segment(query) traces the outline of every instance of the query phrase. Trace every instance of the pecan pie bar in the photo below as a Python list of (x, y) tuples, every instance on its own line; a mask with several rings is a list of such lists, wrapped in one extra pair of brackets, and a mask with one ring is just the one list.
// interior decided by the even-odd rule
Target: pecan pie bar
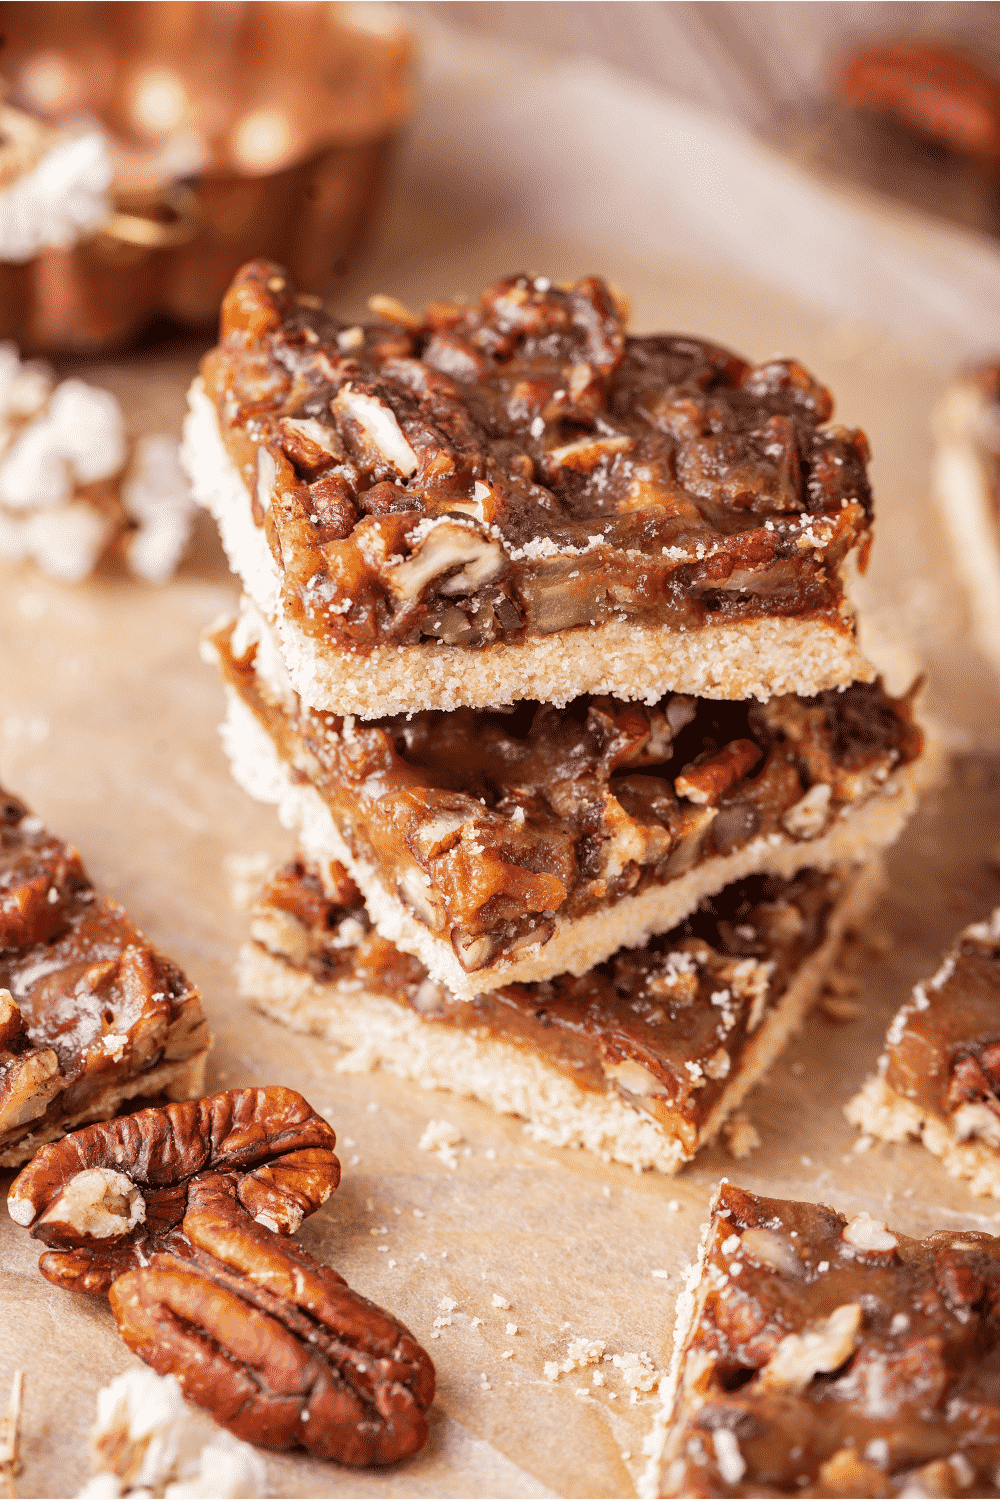
[(1000, 1240), (981, 1232), (940, 1229), (921, 1241), (893, 1232), (864, 1212), (849, 1219), (821, 1205), (757, 1197), (722, 1181), (700, 1252), (678, 1304), (674, 1360), (662, 1410), (651, 1438), (652, 1457), (646, 1493), (664, 1496), (997, 1496), (1000, 1453)]
[(273, 624), (295, 688), (310, 706), (363, 716), (533, 700), (562, 704), (587, 691), (655, 702), (668, 690), (725, 698), (816, 692), (874, 676), (857, 647), (842, 574), (849, 553), (863, 566), (870, 542), (871, 504), (864, 434), (830, 424), (832, 397), (797, 362), (778, 358), (758, 367), (704, 340), (678, 335), (629, 336), (620, 296), (595, 276), (561, 287), (542, 277), (515, 276), (494, 285), (474, 304), (436, 303), (418, 317), (387, 296), (372, 300), (382, 320), (367, 326), (338, 323), (311, 297), (296, 297), (281, 268), (254, 262), (238, 275), (223, 305), (220, 341), (192, 389), (185, 450), (196, 496), (214, 512), (233, 568)]
[(96, 894), (74, 849), (48, 832), (19, 799), (0, 789), (0, 1166), (15, 1166), (29, 1159), (42, 1144), (85, 1122), (110, 1118), (126, 1100), (160, 1095), (181, 1100), (201, 1091), (210, 1038), (198, 991), (135, 927), (119, 904)]
[(640, 949), (625, 949), (585, 975), (501, 988), (471, 1001), (455, 1000), (413, 957), (403, 954), (374, 931), (357, 888), (341, 869), (335, 897), (301, 858), (278, 872), (265, 887), (251, 914), (251, 938), (240, 958), (240, 991), (261, 1010), (297, 1030), (311, 1033), (346, 1049), (339, 1071), (365, 1071), (380, 1066), (429, 1088), (456, 1091), (526, 1120), (534, 1139), (593, 1150), (636, 1167), (675, 1172), (715, 1133), (798, 1027), (834, 956), (845, 924), (860, 917), (878, 884), (878, 869), (802, 872), (790, 881), (756, 875), (707, 901), (680, 928)]
[(1000, 1197), (1000, 907), (987, 922), (967, 926), (933, 978), (917, 985), (890, 1025), (877, 1072), (847, 1106), (847, 1117), (867, 1133), (893, 1142), (916, 1138), (941, 1159), (950, 1174), (969, 1179), (973, 1194)]
[(359, 885), (380, 934), (421, 959), (433, 978), (464, 999), (505, 984), (585, 972), (623, 946), (635, 947), (680, 922), (703, 896), (759, 870), (787, 877), (801, 868), (863, 862), (896, 837), (913, 807), (925, 763), (910, 701), (890, 699), (878, 685), (858, 684), (808, 700), (779, 696), (764, 704), (666, 696), (652, 707), (605, 698), (582, 697), (564, 709), (524, 702), (509, 710), (429, 711), (364, 723), (303, 708), (289, 684), (271, 636), (251, 607), (236, 625), (218, 628), (210, 642), (230, 690), (230, 717), (224, 736), (236, 778), (252, 795), (274, 803), (320, 869), (339, 860)]
[(938, 405), (934, 419), (936, 446), (933, 474), (935, 495), (951, 544), (956, 568), (965, 587), (977, 640), (982, 649), (1000, 666), (1000, 361), (982, 365), (952, 384)]

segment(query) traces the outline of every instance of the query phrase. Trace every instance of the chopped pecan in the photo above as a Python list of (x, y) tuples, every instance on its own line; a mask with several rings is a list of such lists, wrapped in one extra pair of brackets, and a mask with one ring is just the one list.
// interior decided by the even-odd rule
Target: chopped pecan
[(676, 793), (699, 805), (715, 805), (725, 793), (761, 760), (763, 752), (751, 739), (737, 739), (725, 745), (722, 749), (699, 758), (685, 767), (674, 783)]
[(239, 1198), (251, 1217), (279, 1233), (290, 1234), (323, 1203), (339, 1182), (340, 1166), (334, 1153), (335, 1132), (295, 1091), (276, 1087), (233, 1091), (92, 1125), (41, 1149), (11, 1186), (7, 1205), (12, 1218), (53, 1249), (39, 1261), (43, 1275), (62, 1287), (100, 1294), (123, 1272), (146, 1261), (184, 1217), (191, 1180), (200, 1172), (221, 1171), (236, 1175)]

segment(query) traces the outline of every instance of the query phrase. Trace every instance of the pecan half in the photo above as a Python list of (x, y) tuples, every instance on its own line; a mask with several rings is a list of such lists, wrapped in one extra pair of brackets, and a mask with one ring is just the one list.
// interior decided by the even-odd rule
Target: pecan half
[(43, 1276), (64, 1288), (108, 1296), (125, 1343), (161, 1374), (175, 1373), (186, 1396), (238, 1436), (276, 1450), (300, 1445), (314, 1456), (355, 1466), (384, 1465), (411, 1454), (424, 1444), (435, 1381), (433, 1363), (402, 1323), (351, 1289), (338, 1273), (316, 1261), (288, 1236), (337, 1188), (340, 1172), (333, 1129), (293, 1090), (276, 1087), (229, 1092), (93, 1126), (42, 1150), (14, 1182), (7, 1201), (12, 1217), (53, 1248), (39, 1262)]
[(125, 1343), (160, 1373), (175, 1373), (186, 1395), (238, 1436), (272, 1448), (303, 1447), (314, 1456), (356, 1466), (389, 1464), (418, 1450), (427, 1437), (425, 1413), (433, 1400), (435, 1379), (432, 1362), (407, 1329), (392, 1316), (351, 1289), (337, 1272), (319, 1263), (296, 1244), (256, 1224), (240, 1205), (230, 1177), (211, 1173), (194, 1181), (180, 1236), (171, 1241), (174, 1252), (156, 1254), (148, 1268), (129, 1272), (114, 1283), (108, 1296)]
[(289, 1234), (335, 1190), (340, 1176), (333, 1129), (294, 1090), (273, 1087), (232, 1091), (92, 1125), (42, 1149), (16, 1179), (7, 1197), (10, 1216), (53, 1249), (40, 1260), (41, 1273), (60, 1287), (103, 1294), (117, 1276), (148, 1259), (184, 1217), (192, 1178), (204, 1171), (232, 1173), (248, 1216), (278, 1233)]

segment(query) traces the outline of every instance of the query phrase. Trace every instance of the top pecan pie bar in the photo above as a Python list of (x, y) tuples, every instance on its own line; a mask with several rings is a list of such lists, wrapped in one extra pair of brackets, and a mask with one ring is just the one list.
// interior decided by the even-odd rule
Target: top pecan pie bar
[(628, 335), (620, 296), (595, 276), (565, 287), (522, 275), (496, 283), (474, 304), (436, 303), (417, 316), (390, 298), (373, 299), (380, 321), (349, 327), (328, 315), (313, 297), (296, 296), (280, 268), (255, 262), (240, 272), (223, 305), (220, 345), (208, 355), (192, 391), (185, 450), (197, 495), (215, 512), (232, 565), (278, 631), (285, 662), (304, 703), (362, 716), (532, 699), (561, 704), (587, 691), (656, 701), (666, 690), (729, 698), (817, 692), (873, 676), (857, 645), (840, 573), (852, 549), (863, 563), (870, 543), (871, 503), (863, 433), (830, 425), (831, 395), (794, 361), (778, 358), (758, 367), (705, 340), (676, 335)]

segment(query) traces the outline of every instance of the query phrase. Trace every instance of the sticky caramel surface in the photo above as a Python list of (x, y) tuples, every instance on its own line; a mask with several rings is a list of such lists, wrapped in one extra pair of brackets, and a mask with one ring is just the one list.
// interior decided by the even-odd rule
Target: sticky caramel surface
[(970, 1104), (982, 1106), (996, 1118), (996, 1133), (1000, 1135), (1000, 920), (967, 927), (935, 976), (919, 985), (890, 1028), (882, 1070), (888, 1087), (942, 1120), (950, 1120), (957, 1111)]
[(261, 262), (244, 267), (224, 302), (219, 347), (204, 360), (203, 375), (230, 457), (244, 478), (283, 581), (283, 605), (307, 632), (341, 650), (364, 653), (379, 645), (434, 641), (470, 647), (616, 620), (686, 629), (771, 616), (808, 616), (851, 629), (837, 568), (855, 547), (863, 565), (870, 540), (871, 503), (864, 434), (829, 424), (834, 405), (828, 391), (792, 359), (754, 366), (727, 350), (688, 335), (628, 335), (623, 298), (595, 276), (566, 287), (521, 275), (494, 284), (474, 304), (437, 303), (418, 316), (382, 297), (378, 323), (349, 327), (294, 291), (281, 268)]
[(996, 1496), (1000, 1444), (1000, 1240), (984, 1233), (942, 1229), (919, 1241), (814, 1204), (759, 1198), (723, 1181), (708, 1234), (708, 1251), (684, 1353), (661, 1493), (688, 1496)]

